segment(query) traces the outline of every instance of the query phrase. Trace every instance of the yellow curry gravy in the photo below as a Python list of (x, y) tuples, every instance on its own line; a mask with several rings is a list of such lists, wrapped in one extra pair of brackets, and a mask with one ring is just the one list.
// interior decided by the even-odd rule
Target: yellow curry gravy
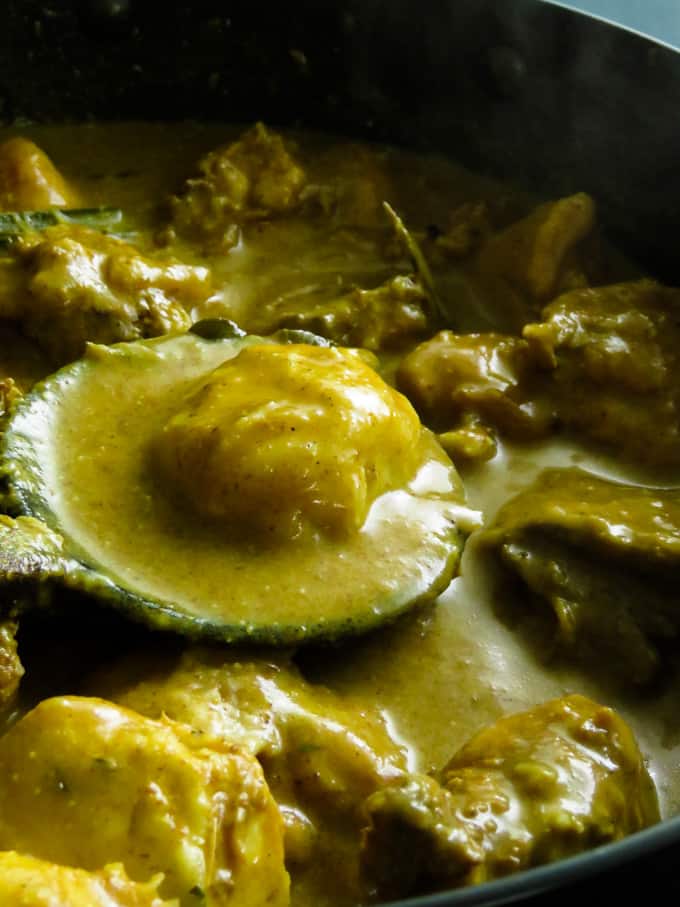
[[(504, 715), (570, 692), (580, 692), (619, 710), (633, 728), (658, 789), (663, 816), (671, 816), (680, 809), (679, 727), (673, 685), (656, 696), (624, 690), (608, 681), (605, 673), (539, 654), (498, 612), (497, 587), (473, 533), (465, 551), (460, 574), (432, 606), (386, 629), (321, 653), (307, 652), (300, 657), (304, 672), (332, 689), (381, 709), (393, 738), (402, 744), (410, 769), (438, 770), (473, 733)], [(122, 208), (129, 241), (148, 251), (162, 241), (177, 260), (212, 269), (214, 292), (191, 308), (191, 320), (224, 316), (255, 332), (263, 325), (262, 306), (349, 293), (353, 287), (374, 287), (410, 267), (402, 248), (384, 250), (384, 224), (378, 223), (380, 238), (364, 224), (332, 229), (302, 218), (256, 223), (228, 251), (202, 248), (180, 233), (159, 237), (162, 224), (158, 203), (178, 186), (200, 156), (237, 135), (239, 130), (220, 126), (121, 124), (68, 127), (29, 127), (21, 131), (46, 151), (80, 201)], [(319, 185), (330, 176), (365, 174), (412, 228), (423, 236), (431, 225), (445, 223), (450, 211), (466, 203), (489, 202), (508, 223), (524, 214), (532, 207), (524, 194), (473, 175), (449, 161), (310, 136), (297, 136), (299, 158)], [(614, 455), (584, 444), (555, 437), (536, 441), (500, 441), (490, 460), (459, 465), (469, 505), (490, 521), (502, 503), (529, 484), (545, 465), (576, 465), (604, 476), (646, 485), (680, 483), (680, 474), (665, 474), (660, 482), (648, 471), (618, 462)], [(494, 306), (494, 294), (478, 295), (470, 291), (455, 264), (439, 277), (442, 293), (454, 299), (455, 329), (462, 332), (495, 330), (511, 333), (531, 317), (516, 298)], [(338, 907), (344, 900), (326, 866), (292, 875), (292, 903), (298, 907)], [(12, 334), (0, 352), (0, 366), (22, 386), (52, 370), (35, 344)], [(382, 373), (392, 377), (402, 350), (382, 356)], [(127, 542), (131, 558), (145, 556), (143, 546), (132, 527)], [(73, 520), (96, 525), (96, 514), (79, 512), (73, 495)], [(97, 435), (85, 414), (73, 432)], [(158, 412), (151, 421), (160, 428), (172, 413)], [(277, 594), (274, 570), (263, 587)], [(144, 431), (144, 413), (127, 431)], [(129, 511), (123, 518), (132, 526), (140, 515)], [(162, 558), (157, 561), (159, 584), (162, 580)], [(452, 242), (466, 241), (453, 231)], [(181, 549), (166, 556), (182, 558)], [(112, 456), (112, 476), (118, 466)], [(337, 848), (345, 846), (339, 834)]]

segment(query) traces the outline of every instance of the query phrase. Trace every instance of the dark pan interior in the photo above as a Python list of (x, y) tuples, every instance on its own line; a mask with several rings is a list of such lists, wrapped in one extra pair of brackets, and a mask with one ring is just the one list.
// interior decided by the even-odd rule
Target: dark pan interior
[[(159, 4), (144, 0), (0, 0), (0, 120), (171, 119), (188, 118), (298, 125), (450, 154), (472, 167), (556, 196), (582, 189), (594, 195), (610, 237), (651, 272), (673, 283), (680, 280), (680, 54), (632, 33), (539, 0), (305, 0), (273, 5), (235, 0), (200, 0)], [(680, 879), (674, 868), (680, 852), (680, 818), (606, 849), (477, 889), (408, 902), (419, 905), (525, 903), (558, 905), (655, 897), (673, 902), (680, 894)]]
[(3, 0), (0, 34), (0, 117), (42, 119), (123, 118), (253, 120), (260, 117), (273, 124), (297, 124), (451, 153), (464, 163), (554, 195), (582, 189), (595, 195), (611, 236), (658, 276), (677, 280), (677, 234), (680, 223), (680, 55), (630, 32), (538, 0), (347, 0), (298, 0), (283, 5), (217, 0), (157, 4), (144, 0)]

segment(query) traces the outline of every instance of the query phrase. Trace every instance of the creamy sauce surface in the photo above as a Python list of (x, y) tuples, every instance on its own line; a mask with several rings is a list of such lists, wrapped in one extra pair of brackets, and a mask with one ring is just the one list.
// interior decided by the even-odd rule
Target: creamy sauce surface
[[(261, 612), (283, 628), (349, 621), (370, 626), (399, 606), (406, 589), (422, 595), (444, 567), (452, 524), (466, 517), (458, 480), (428, 432), (423, 434), (418, 466), (405, 487), (383, 493), (375, 500), (361, 529), (340, 540), (310, 530), (292, 541), (268, 544), (195, 515), (179, 504), (157, 478), (149, 450), (160, 429), (176, 411), (178, 397), (200, 385), (206, 374), (226, 357), (219, 344), (206, 344), (189, 335), (173, 342), (173, 357), (166, 356), (161, 345), (140, 357), (102, 352), (95, 355), (112, 358), (112, 367), (100, 374), (96, 366), (84, 389), (78, 386), (73, 399), (65, 390), (55, 430), (40, 422), (41, 443), (54, 454), (48, 458), (53, 470), (47, 481), (60, 526), (93, 566), (102, 565), (108, 575), (153, 600), (169, 600), (203, 618), (227, 616), (230, 623), (258, 627)], [(211, 494), (211, 488), (202, 488), (197, 478), (197, 494)], [(112, 402), (124, 387), (119, 410)], [(174, 363), (181, 358), (180, 382)]]
[[(395, 735), (407, 745), (414, 768), (439, 769), (474, 732), (502, 715), (569, 692), (580, 692), (619, 710), (633, 727), (657, 785), (664, 816), (680, 812), (680, 722), (675, 705), (679, 684), (670, 681), (659, 693), (624, 693), (582, 667), (569, 666), (545, 653), (545, 660), (499, 614), (496, 587), (473, 533), (464, 552), (460, 574), (436, 603), (388, 628), (330, 650), (302, 655), (301, 663), (314, 679), (377, 704), (386, 714)], [(77, 463), (67, 457), (55, 463), (54, 492), (67, 516), (67, 530), (77, 542), (79, 533), (99, 534), (98, 560), (107, 562), (106, 528), (112, 511), (117, 513), (113, 573), (134, 584), (141, 582), (138, 567), (145, 560), (144, 533), (173, 523), (170, 511), (154, 504), (144, 474), (143, 443), (129, 454), (136, 462), (126, 462), (116, 439), (136, 434), (149, 438), (171, 412), (171, 403), (135, 385), (131, 370), (131, 393), (138, 402), (123, 420), (107, 427), (94, 408), (75, 412), (60, 442), (80, 436), (93, 453)], [(125, 126), (50, 127), (21, 130), (41, 145), (91, 204), (120, 205), (143, 247), (155, 222), (158, 200), (174, 188), (201, 154), (237, 134), (236, 128), (178, 125)], [(351, 285), (376, 286), (396, 270), (378, 254), (374, 237), (330, 232), (324, 237), (307, 224), (284, 225), (272, 223), (224, 257), (205, 261), (228, 285), (191, 314), (196, 318), (224, 315), (247, 322), (261, 302), (293, 293), (341, 292)], [(489, 521), (505, 501), (527, 486), (544, 467), (575, 465), (606, 477), (647, 485), (680, 484), (680, 476), (659, 479), (622, 466), (608, 456), (565, 440), (527, 445), (500, 444), (498, 456), (486, 464), (462, 470), (468, 505)], [(470, 174), (451, 162), (374, 149), (369, 152), (386, 161), (400, 212), (416, 227), (445, 219), (447, 210), (461, 202), (507, 194), (520, 209), (526, 197)], [(347, 607), (341, 594), (347, 567), (320, 543), (296, 552), (312, 598), (320, 583), (338, 590), (337, 610)], [(165, 560), (157, 559), (147, 592), (169, 594), (163, 583), (167, 562), (172, 561), (185, 578), (180, 594), (191, 597), (197, 566), (184, 551), (183, 526), (175, 522)], [(234, 585), (233, 602), (257, 575), (259, 603), (288, 590), (281, 588), (284, 554), (272, 554), (270, 560), (246, 571), (243, 586)], [(382, 502), (388, 513), (374, 517), (390, 524), (396, 553), (384, 594), (399, 587), (399, 552), (416, 545), (417, 531), (408, 539), (393, 516), (404, 506), (404, 499)], [(238, 553), (225, 557), (220, 543), (206, 543), (206, 564), (216, 590), (246, 568)], [(464, 299), (458, 314), (458, 330), (504, 329), (503, 317), (487, 311), (474, 299)], [(315, 137), (302, 142), (303, 159), (321, 160), (318, 171), (334, 167), (344, 152)], [(334, 903), (315, 887), (301, 885), (294, 896), (297, 907)], [(84, 501), (77, 486), (92, 483), (102, 491), (100, 501)], [(171, 252), (188, 262), (200, 262), (195, 250), (178, 242)], [(135, 492), (122, 497), (117, 493), (130, 473), (139, 476)], [(365, 557), (368, 532), (358, 536), (350, 556)], [(299, 613), (288, 616), (307, 620), (304, 586), (298, 586)], [(323, 575), (313, 568), (320, 557), (332, 564)], [(422, 513), (423, 524), (435, 517)]]

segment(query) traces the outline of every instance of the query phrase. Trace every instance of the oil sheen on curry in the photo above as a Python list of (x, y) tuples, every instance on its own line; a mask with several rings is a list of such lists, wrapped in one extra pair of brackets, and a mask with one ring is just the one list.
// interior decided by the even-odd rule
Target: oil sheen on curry
[(0, 135), (0, 590), (0, 901), (23, 907), (355, 907), (483, 883), (615, 841), (680, 812), (680, 725), (676, 710), (680, 665), (680, 292), (642, 273), (609, 246), (598, 224), (597, 201), (583, 193), (542, 201), (438, 158), (265, 127), (136, 124), (13, 128)]

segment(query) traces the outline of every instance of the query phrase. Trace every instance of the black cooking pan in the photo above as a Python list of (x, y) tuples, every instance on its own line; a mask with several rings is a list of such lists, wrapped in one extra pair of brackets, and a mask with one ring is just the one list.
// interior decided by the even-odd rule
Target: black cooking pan
[[(164, 119), (193, 118), (306, 126), (450, 155), (472, 167), (554, 196), (581, 190), (595, 195), (606, 231), (624, 251), (657, 276), (680, 284), (680, 53), (588, 16), (535, 0), (307, 0), (270, 5), (239, 0), (210, 0), (157, 4), (142, 0), (47, 0), (0, 0), (0, 118), (5, 120)], [(679, 897), (680, 816), (614, 845), (477, 888), (403, 902), (422, 907), (522, 903), (558, 905), (620, 901), (672, 902)]]

